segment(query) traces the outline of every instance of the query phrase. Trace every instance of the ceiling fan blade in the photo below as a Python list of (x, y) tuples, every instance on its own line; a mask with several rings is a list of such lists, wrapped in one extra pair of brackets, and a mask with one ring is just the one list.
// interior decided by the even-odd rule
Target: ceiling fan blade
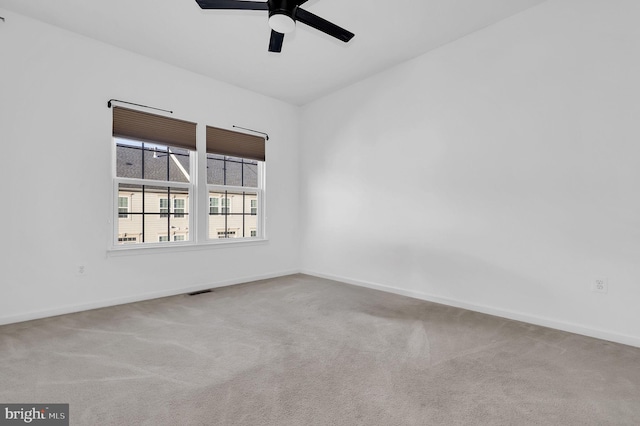
[(269, 52), (274, 52), (278, 53), (281, 52), (284, 38), (284, 34), (276, 32), (277, 31), (272, 30), (271, 32), (271, 36), (269, 46)]
[(347, 42), (353, 38), (354, 34), (322, 18), (303, 9), (297, 7), (296, 12), (296, 20), (336, 38), (342, 41)]
[(268, 10), (268, 5), (266, 2), (252, 1), (228, 0), (196, 0), (196, 1), (202, 9), (219, 9), (242, 10)]

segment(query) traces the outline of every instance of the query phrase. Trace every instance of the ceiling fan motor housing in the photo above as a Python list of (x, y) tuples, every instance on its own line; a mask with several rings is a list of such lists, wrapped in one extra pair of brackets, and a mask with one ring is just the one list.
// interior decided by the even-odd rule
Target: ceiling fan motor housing
[(287, 16), (295, 21), (295, 12), (298, 6), (298, 2), (295, 0), (268, 0), (269, 13), (269, 17), (272, 17), (274, 15), (279, 14)]

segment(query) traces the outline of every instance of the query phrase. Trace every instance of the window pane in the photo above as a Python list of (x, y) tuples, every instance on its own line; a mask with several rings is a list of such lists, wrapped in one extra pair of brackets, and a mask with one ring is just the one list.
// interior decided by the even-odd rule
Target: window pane
[(257, 223), (256, 216), (245, 216), (244, 229), (244, 238), (255, 237), (256, 235), (251, 234), (257, 232)]
[[(188, 240), (189, 221), (187, 208), (188, 204), (188, 190), (181, 188), (158, 186), (119, 184), (119, 198), (127, 198), (130, 202), (128, 218), (118, 218), (118, 244), (169, 241), (176, 235), (184, 235), (186, 240)], [(169, 199), (173, 200), (174, 205), (182, 206), (178, 213), (169, 211)], [(135, 241), (129, 240), (135, 237)], [(171, 236), (170, 240), (167, 235)]]
[(117, 138), (116, 143), (116, 175), (120, 177), (179, 182), (190, 182), (190, 151), (185, 149), (169, 147), (162, 145), (127, 140)]
[(226, 229), (225, 225), (226, 221), (226, 217), (221, 215), (209, 215), (209, 238), (214, 239), (219, 238), (220, 233), (224, 233)]
[(209, 184), (224, 185), (224, 156), (217, 155), (213, 154), (207, 154), (207, 183)]
[[(117, 239), (118, 244), (142, 243), (142, 215), (131, 214), (129, 215), (123, 215), (119, 214), (118, 222)], [(119, 202), (119, 211), (120, 209), (120, 203), (122, 199), (130, 200), (130, 212), (139, 212), (142, 208), (142, 196), (141, 198), (142, 188), (140, 185), (132, 185), (120, 184), (118, 196)]]
[[(257, 235), (258, 221), (258, 212), (257, 193), (253, 192), (230, 192), (210, 191), (209, 196), (209, 238), (215, 239), (222, 238), (249, 238)], [(255, 231), (253, 235), (251, 231)]]
[(116, 172), (118, 177), (133, 178), (142, 178), (142, 152), (139, 146), (132, 145), (128, 143), (116, 143)]
[(242, 186), (257, 188), (258, 186), (258, 168), (257, 161), (245, 160), (243, 167), (243, 173), (244, 185)]
[(170, 159), (171, 157), (169, 172), (169, 180), (173, 182), (190, 182), (190, 153), (188, 150), (177, 148), (170, 148)]
[(241, 186), (258, 188), (258, 161), (245, 159), (234, 157), (223, 156), (215, 154), (207, 154), (207, 184)]
[(233, 157), (226, 157), (225, 166), (226, 185), (239, 186), (243, 186), (242, 177), (242, 159)]

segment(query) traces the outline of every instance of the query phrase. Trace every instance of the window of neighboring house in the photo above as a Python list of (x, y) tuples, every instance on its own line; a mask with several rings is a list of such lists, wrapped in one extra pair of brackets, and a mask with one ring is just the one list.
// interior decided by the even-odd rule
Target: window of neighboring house
[(166, 198), (162, 198), (158, 201), (160, 202), (159, 208), (160, 214), (161, 212), (160, 217), (168, 217), (169, 213), (169, 200)]
[[(163, 242), (179, 242), (204, 243), (221, 238), (237, 238), (264, 237), (263, 201), (264, 197), (264, 138), (212, 127), (206, 127), (206, 151), (196, 151), (196, 124), (168, 117), (117, 107), (113, 107), (114, 173), (114, 209), (117, 219), (129, 218), (128, 221), (114, 221), (114, 245), (133, 243), (139, 245)], [(199, 183), (194, 171), (199, 157), (207, 163), (207, 180)], [(208, 216), (206, 228), (201, 226), (197, 235), (189, 232), (194, 226), (200, 214)], [(206, 200), (195, 200), (196, 193), (209, 198), (208, 211)], [(200, 191), (197, 187), (205, 185), (208, 191)], [(192, 208), (196, 205), (200, 206), (197, 212)]]
[(230, 198), (222, 197), (220, 198), (221, 206), (221, 214), (226, 215), (230, 214), (231, 212), (231, 208), (232, 202), (231, 204), (232, 199)]
[(219, 206), (219, 198), (215, 197), (210, 197), (209, 200), (209, 214), (212, 215), (217, 215), (220, 213)]
[(183, 218), (185, 213), (185, 202), (186, 200), (182, 198), (174, 198), (173, 202), (174, 214), (176, 218)]
[(226, 230), (228, 231), (217, 231), (218, 238), (236, 238), (236, 231), (232, 231)]
[(119, 195), (118, 200), (118, 218), (123, 219), (125, 219), (129, 217), (128, 213), (129, 209), (129, 198), (125, 196), (126, 197), (120, 197)]
[[(185, 213), (186, 199), (182, 198), (173, 198), (173, 214), (174, 218), (183, 218)], [(169, 200), (166, 198), (162, 198), (159, 200), (160, 204), (160, 209), (161, 217), (166, 217), (170, 214), (169, 207)]]

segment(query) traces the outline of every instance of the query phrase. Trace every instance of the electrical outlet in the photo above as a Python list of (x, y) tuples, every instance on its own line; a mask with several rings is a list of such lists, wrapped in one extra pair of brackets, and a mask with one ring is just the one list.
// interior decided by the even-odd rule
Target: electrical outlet
[(78, 276), (85, 276), (86, 274), (86, 267), (83, 265), (79, 265), (78, 267), (77, 265), (76, 274)]
[(607, 293), (608, 291), (608, 283), (606, 279), (602, 278), (598, 279), (595, 279), (592, 284), (592, 290), (593, 292), (602, 293)]

